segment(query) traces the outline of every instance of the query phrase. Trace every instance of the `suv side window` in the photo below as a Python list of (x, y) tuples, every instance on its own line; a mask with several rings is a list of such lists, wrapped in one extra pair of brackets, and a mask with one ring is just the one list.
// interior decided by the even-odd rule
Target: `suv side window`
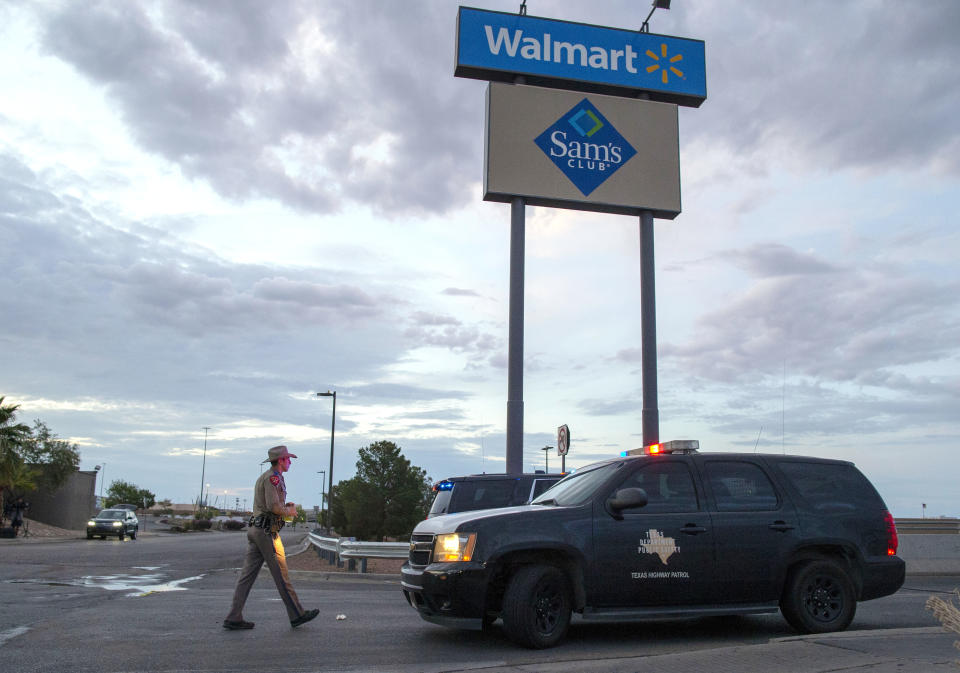
[(807, 503), (812, 503), (815, 510), (831, 510), (884, 509), (883, 502), (879, 495), (863, 474), (852, 465), (805, 462), (799, 461), (784, 461), (779, 464), (780, 469)]
[(659, 460), (637, 470), (621, 483), (617, 488), (627, 488), (631, 487), (642, 488), (648, 495), (648, 504), (636, 511), (641, 512), (690, 512), (699, 510), (698, 499), (690, 470), (685, 463)]
[(778, 498), (773, 485), (761, 468), (753, 463), (741, 461), (710, 461), (705, 463), (706, 475), (715, 499), (718, 511), (755, 511), (774, 510), (778, 508)]

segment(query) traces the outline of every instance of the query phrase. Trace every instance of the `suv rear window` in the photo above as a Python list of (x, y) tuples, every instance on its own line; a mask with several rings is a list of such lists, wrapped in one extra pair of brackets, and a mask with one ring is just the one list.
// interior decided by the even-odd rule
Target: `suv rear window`
[(885, 509), (882, 499), (864, 475), (854, 465), (790, 461), (778, 463), (781, 470), (807, 503), (813, 503), (814, 510), (852, 510), (864, 508), (877, 509)]
[(454, 489), (451, 503), (453, 511), (467, 511), (508, 506), (511, 502), (514, 490), (517, 484), (516, 479), (505, 479), (503, 480), (491, 480), (465, 481), (457, 483)]

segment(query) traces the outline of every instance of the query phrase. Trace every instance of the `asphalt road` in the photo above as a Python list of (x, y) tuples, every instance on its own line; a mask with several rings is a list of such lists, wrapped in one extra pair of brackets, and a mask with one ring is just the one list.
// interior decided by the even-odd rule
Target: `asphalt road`
[[(222, 628), (245, 543), (243, 533), (207, 533), (182, 535), (148, 534), (135, 541), (78, 540), (0, 545), (0, 673), (84, 671), (250, 671), (455, 671), (497, 666), (664, 654), (762, 643), (794, 634), (779, 615), (615, 625), (574, 623), (564, 644), (548, 651), (518, 649), (496, 628), (486, 633), (449, 630), (423, 622), (404, 601), (397, 578), (371, 578), (321, 573), (293, 573), (293, 582), (305, 607), (320, 607), (318, 619), (296, 630), (291, 629), (270, 577), (264, 571), (251, 593), (244, 616), (258, 624), (254, 630), (230, 632)], [(896, 595), (860, 604), (850, 631), (939, 626), (923, 604), (932, 593), (946, 595), (960, 584), (960, 577), (911, 577)], [(303, 533), (285, 535), (288, 546)]]

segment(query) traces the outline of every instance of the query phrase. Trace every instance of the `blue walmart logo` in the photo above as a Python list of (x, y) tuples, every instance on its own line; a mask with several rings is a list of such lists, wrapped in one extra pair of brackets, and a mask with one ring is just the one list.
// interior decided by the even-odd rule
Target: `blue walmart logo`
[(581, 102), (569, 111), (536, 138), (535, 143), (579, 190), (584, 196), (588, 196), (637, 153), (635, 149), (585, 97)]

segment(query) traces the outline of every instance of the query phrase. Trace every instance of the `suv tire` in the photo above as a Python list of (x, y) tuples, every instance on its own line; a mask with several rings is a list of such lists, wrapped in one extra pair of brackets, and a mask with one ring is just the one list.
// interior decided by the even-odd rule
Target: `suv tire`
[(138, 528), (136, 526), (130, 533), (130, 537), (133, 541), (137, 539)]
[(503, 600), (502, 618), (507, 636), (516, 643), (534, 649), (549, 648), (562, 640), (570, 623), (571, 611), (570, 589), (563, 573), (555, 567), (546, 565), (532, 565), (519, 568), (509, 581)]
[(844, 630), (850, 623), (856, 611), (856, 601), (852, 583), (841, 567), (834, 562), (825, 560), (807, 562), (797, 567), (790, 575), (781, 603), (781, 610), (788, 623), (801, 633), (820, 633)]

